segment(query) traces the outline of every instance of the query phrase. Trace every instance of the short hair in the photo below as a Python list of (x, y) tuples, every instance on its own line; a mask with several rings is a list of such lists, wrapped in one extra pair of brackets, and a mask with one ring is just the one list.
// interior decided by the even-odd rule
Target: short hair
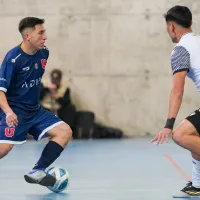
[(22, 35), (23, 30), (26, 28), (35, 28), (35, 25), (42, 24), (44, 24), (45, 20), (43, 19), (38, 18), (34, 17), (25, 17), (27, 18), (23, 18), (20, 22), (18, 28), (19, 31)]
[(168, 10), (169, 11), (165, 14), (164, 15), (166, 22), (172, 21), (185, 28), (187, 28), (191, 27), (192, 23), (192, 14), (189, 8), (184, 6), (176, 5), (178, 6), (175, 6)]

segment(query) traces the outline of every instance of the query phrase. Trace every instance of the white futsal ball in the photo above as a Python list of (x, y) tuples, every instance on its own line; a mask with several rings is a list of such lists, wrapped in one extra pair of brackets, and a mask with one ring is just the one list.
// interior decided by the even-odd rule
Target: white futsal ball
[(51, 167), (53, 168), (48, 169), (47, 173), (50, 175), (55, 177), (56, 179), (56, 184), (55, 182), (54, 186), (48, 186), (47, 188), (52, 191), (57, 193), (61, 192), (67, 188), (69, 181), (69, 174), (65, 169), (57, 167)]

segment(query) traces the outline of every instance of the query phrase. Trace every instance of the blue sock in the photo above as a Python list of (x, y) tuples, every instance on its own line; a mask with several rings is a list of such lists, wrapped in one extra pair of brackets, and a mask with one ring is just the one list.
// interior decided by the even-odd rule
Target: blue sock
[(42, 168), (46, 169), (48, 167), (59, 157), (61, 153), (64, 149), (64, 148), (57, 143), (53, 141), (49, 141), (47, 145), (45, 147), (39, 160), (35, 165), (33, 169), (38, 169)]

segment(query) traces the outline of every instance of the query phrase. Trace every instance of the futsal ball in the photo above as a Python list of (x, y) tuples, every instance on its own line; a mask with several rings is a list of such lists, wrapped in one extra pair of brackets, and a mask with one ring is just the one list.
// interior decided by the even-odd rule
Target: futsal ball
[(55, 182), (54, 186), (48, 186), (47, 188), (52, 191), (56, 193), (57, 193), (61, 192), (67, 188), (69, 180), (69, 174), (65, 169), (57, 167), (53, 167), (49, 169), (48, 168), (47, 174), (48, 174), (55, 177), (56, 179), (56, 184)]

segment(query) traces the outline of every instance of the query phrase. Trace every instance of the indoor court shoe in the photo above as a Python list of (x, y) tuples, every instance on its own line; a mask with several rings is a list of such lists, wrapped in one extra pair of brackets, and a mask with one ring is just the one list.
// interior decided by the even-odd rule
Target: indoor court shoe
[(196, 198), (200, 199), (200, 188), (196, 188), (192, 186), (192, 182), (188, 182), (190, 183), (187, 183), (185, 187), (180, 191), (179, 192), (174, 194), (173, 197), (176, 198), (192, 198), (196, 197)]
[(55, 184), (56, 180), (56, 178), (52, 176), (47, 174), (44, 169), (33, 169), (33, 170), (28, 173), (29, 174), (24, 175), (24, 177), (26, 181), (26, 182), (34, 184), (39, 184), (43, 186), (53, 186)]

